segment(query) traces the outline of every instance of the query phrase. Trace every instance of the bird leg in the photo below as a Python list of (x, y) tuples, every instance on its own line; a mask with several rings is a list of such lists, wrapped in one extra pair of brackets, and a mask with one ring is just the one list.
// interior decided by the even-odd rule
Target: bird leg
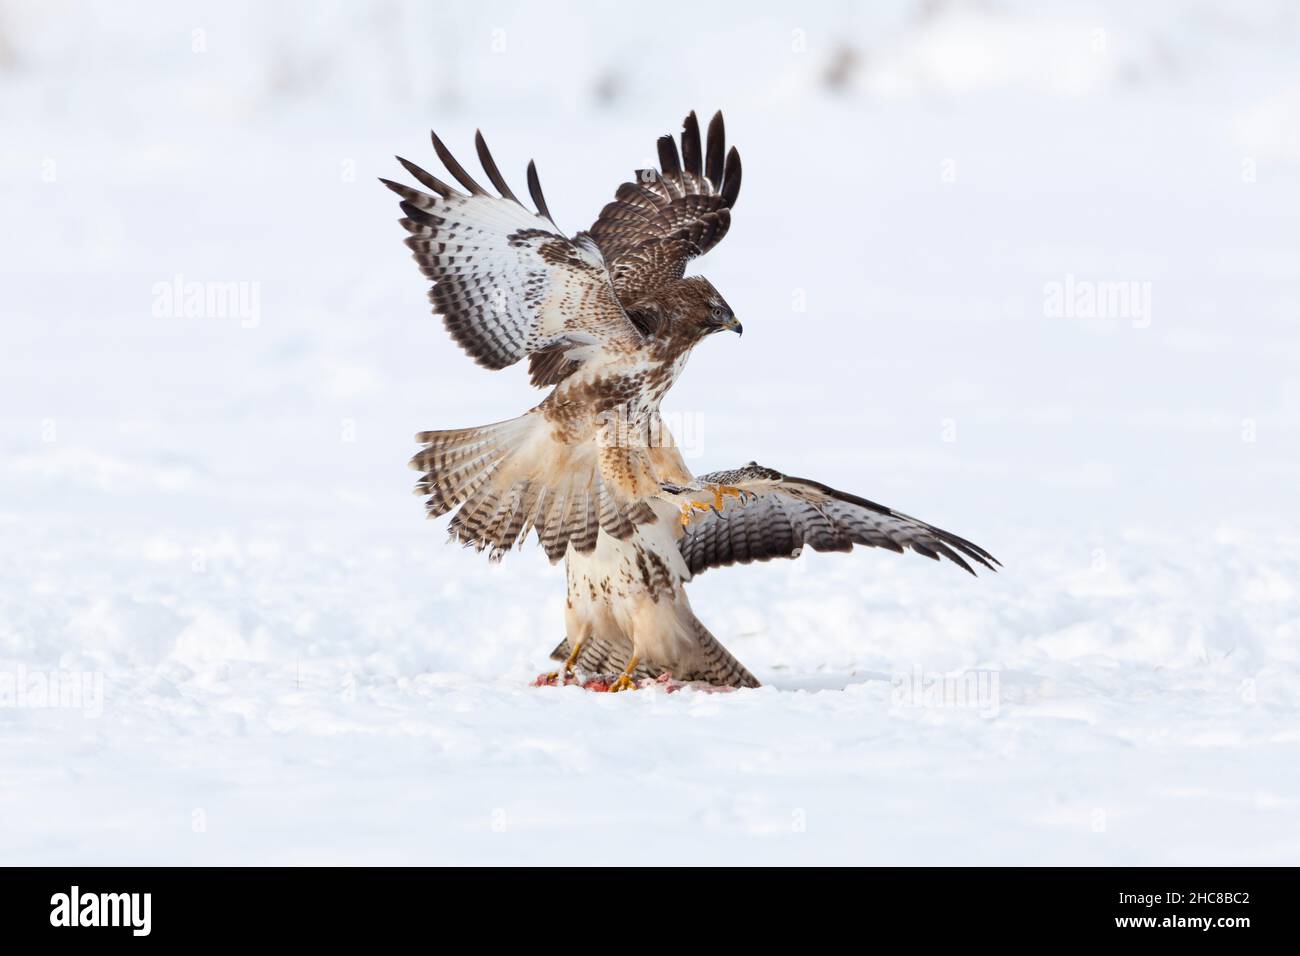
[(639, 662), (638, 656), (634, 653), (623, 672), (609, 688), (609, 692), (616, 692), (624, 690), (632, 690), (636, 689), (636, 684), (632, 674)]
[(561, 670), (553, 671), (544, 676), (547, 684), (554, 682), (563, 685), (568, 678), (574, 675), (574, 668), (580, 652), (583, 641), (579, 639), (574, 641), (572, 649)]
[(731, 496), (744, 499), (745, 493), (739, 488), (728, 485), (717, 484), (705, 486), (705, 490), (712, 493), (712, 501), (703, 503), (695, 500), (688, 500), (681, 505), (681, 522), (683, 526), (690, 525), (696, 511), (723, 510), (726, 497)]

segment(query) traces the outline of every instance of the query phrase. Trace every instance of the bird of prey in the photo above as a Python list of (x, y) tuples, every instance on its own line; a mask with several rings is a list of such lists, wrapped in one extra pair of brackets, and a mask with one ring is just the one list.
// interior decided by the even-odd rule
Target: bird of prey
[(848, 551), (856, 544), (946, 558), (973, 574), (972, 562), (993, 570), (995, 558), (967, 540), (871, 501), (755, 464), (695, 477), (660, 418), (660, 401), (682, 371), (693, 348), (714, 332), (743, 330), (730, 306), (707, 279), (684, 274), (689, 261), (713, 248), (727, 234), (742, 179), (737, 149), (727, 150), (721, 112), (714, 116), (703, 138), (696, 114), (689, 114), (677, 142), (670, 134), (657, 140), (659, 169), (641, 170), (619, 188), (588, 230), (566, 237), (550, 215), (533, 162), (526, 169), (533, 212), (512, 193), (479, 132), (475, 149), (493, 193), (473, 178), (434, 133), (432, 146), (459, 190), (405, 159), (397, 159), (426, 191), (381, 179), (399, 197), (407, 243), (431, 287), (429, 298), (455, 342), (480, 365), (499, 370), (527, 358), (532, 385), (550, 390), (541, 402), (517, 418), (484, 426), (418, 433), (421, 449), (412, 460), (431, 518), (453, 512), (451, 538), (497, 558), (535, 533), (551, 562), (567, 562), (566, 637), (551, 655), (564, 664), (552, 677), (562, 683), (575, 671), (616, 674), (611, 690), (634, 689), (642, 678), (659, 677), (751, 688), (759, 683), (694, 616), (683, 586), (709, 568), (799, 555), (802, 549)]

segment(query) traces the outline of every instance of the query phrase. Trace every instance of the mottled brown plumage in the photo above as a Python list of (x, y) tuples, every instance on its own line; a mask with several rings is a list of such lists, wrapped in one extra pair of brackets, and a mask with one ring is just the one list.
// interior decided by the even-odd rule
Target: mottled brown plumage
[(715, 115), (708, 129), (707, 156), (701, 150), (699, 124), (693, 111), (683, 123), (681, 158), (672, 136), (662, 136), (657, 143), (662, 170), (639, 170), (634, 180), (620, 185), (614, 201), (605, 206), (590, 232), (605, 256), (615, 288), (624, 303), (634, 303), (653, 290), (682, 277), (687, 261), (708, 251), (724, 237), (730, 226), (730, 211), (738, 195), (741, 179), (741, 159), (734, 147), (725, 155), (725, 131), (721, 112)]

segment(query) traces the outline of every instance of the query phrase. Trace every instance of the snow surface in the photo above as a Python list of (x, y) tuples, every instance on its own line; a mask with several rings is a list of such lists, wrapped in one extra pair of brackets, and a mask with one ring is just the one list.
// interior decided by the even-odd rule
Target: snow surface
[[(293, 6), (249, 4), (0, 5), (0, 186), (5, 214), (0, 379), (0, 863), (892, 863), (1275, 864), (1300, 862), (1300, 343), (1300, 16), (1291, 4), (984, 3), (878, 6), (749, 4), (701, 18), (695, 4), (629, 25), (626, 5)], [(489, 374), (466, 361), (430, 314), (379, 176), (399, 174), (391, 153), (431, 161), (427, 126), (466, 156), (479, 125), (512, 183), (534, 155), (557, 221), (576, 232), (687, 111), (720, 108), (745, 159), (745, 181), (730, 237), (700, 265), (739, 313), (746, 336), (704, 344), (666, 405), (697, 472), (755, 460), (868, 496), (971, 538), (1001, 558), (1006, 570), (976, 579), (913, 555), (866, 552), (707, 572), (690, 589), (697, 613), (767, 686), (753, 692), (600, 694), (529, 686), (562, 632), (563, 575), (532, 545), (497, 565), (448, 545), (411, 494), (413, 432), (506, 419), (538, 399), (519, 370)], [(1149, 283), (1150, 310), (1108, 318), (1052, 317), (1046, 289), (1065, 281)], [(174, 280), (243, 284), (248, 313), (188, 317), (155, 307)], [(79, 706), (39, 707), (35, 687), (49, 678), (86, 681)], [(973, 701), (934, 699), (924, 684), (946, 674), (985, 691)]]

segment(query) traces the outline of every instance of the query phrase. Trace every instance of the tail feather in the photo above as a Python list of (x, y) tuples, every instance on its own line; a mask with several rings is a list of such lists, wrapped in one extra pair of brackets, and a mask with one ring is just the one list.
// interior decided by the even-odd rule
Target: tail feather
[(426, 469), (443, 483), (454, 482), (454, 476), (467, 468), (475, 472), (480, 469), (473, 467), (487, 458), (501, 457), (502, 450), (494, 443), (483, 442), (445, 449), (439, 449), (438, 453), (421, 455), (416, 458), (419, 466)]
[(410, 466), (425, 473), (416, 487), (417, 493), (428, 495), (427, 510), (431, 517), (439, 516), (470, 500), (492, 477), (497, 466), (510, 452), (512, 444), (522, 430), (520, 418), (476, 428), (421, 432), (415, 437), (426, 446), (412, 458)]
[[(641, 658), (632, 676), (656, 678), (668, 671), (680, 681), (701, 681), (718, 686), (754, 688), (762, 685), (707, 629), (698, 619), (693, 619), (689, 626), (695, 638), (696, 651), (692, 658), (670, 666), (662, 662)], [(593, 635), (582, 644), (576, 664), (580, 671), (597, 674), (616, 674), (622, 671), (631, 655), (631, 642), (622, 635)], [(571, 651), (571, 642), (566, 638), (550, 654), (551, 660), (566, 661)]]
[(598, 492), (588, 486), (580, 500), (580, 507), (574, 509), (569, 529), (569, 539), (577, 551), (585, 553), (594, 549), (599, 529), (598, 516)]
[(618, 507), (612, 495), (602, 491), (599, 495), (598, 505), (599, 509), (598, 519), (600, 526), (613, 536), (620, 538), (627, 538), (632, 533), (632, 524)]
[(491, 479), (503, 455), (481, 456), (450, 472), (429, 472), (416, 488), (417, 493), (430, 495), (426, 505), (430, 517), (437, 517), (450, 511), (459, 504), (470, 499), (479, 489)]
[(562, 489), (552, 495), (544, 522), (538, 525), (539, 536), (543, 547), (550, 561), (555, 561), (564, 555), (568, 539), (566, 532), (567, 527), (566, 518), (568, 510), (572, 505), (570, 499)]
[(758, 681), (708, 630), (698, 619), (693, 619), (693, 627), (698, 642), (695, 660), (688, 667), (697, 676), (689, 679), (704, 680), (712, 684), (737, 687), (755, 688), (761, 686)]
[(426, 446), (412, 458), (411, 466), (424, 473), (415, 490), (427, 496), (426, 507), (431, 518), (456, 511), (448, 529), (453, 539), (478, 550), (489, 549), (494, 561), (535, 531), (551, 562), (561, 559), (571, 543), (580, 553), (593, 550), (600, 529), (621, 539), (631, 535), (636, 524), (654, 519), (654, 512), (642, 501), (622, 501), (603, 486), (592, 447), (550, 441), (545, 419), (535, 410), (515, 419), (476, 428), (421, 432), (416, 438)]
[(481, 493), (472, 498), (454, 517), (449, 527), (452, 537), (464, 544), (474, 546), (480, 551), (490, 543), (485, 537), (485, 533), (500, 505), (500, 497), (492, 488), (487, 488)]
[(532, 501), (529, 494), (531, 482), (527, 480), (519, 484), (515, 485), (508, 500), (500, 509), (497, 517), (485, 535), (492, 548), (491, 558), (498, 561), (509, 548), (515, 545), (527, 517), (525, 509), (531, 507)]
[[(549, 489), (544, 485), (534, 491), (532, 500), (527, 506), (525, 519), (516, 543), (522, 546), (523, 542), (534, 529), (538, 527), (537, 522), (544, 517), (549, 507)], [(538, 532), (540, 541), (541, 533), (540, 528)]]

